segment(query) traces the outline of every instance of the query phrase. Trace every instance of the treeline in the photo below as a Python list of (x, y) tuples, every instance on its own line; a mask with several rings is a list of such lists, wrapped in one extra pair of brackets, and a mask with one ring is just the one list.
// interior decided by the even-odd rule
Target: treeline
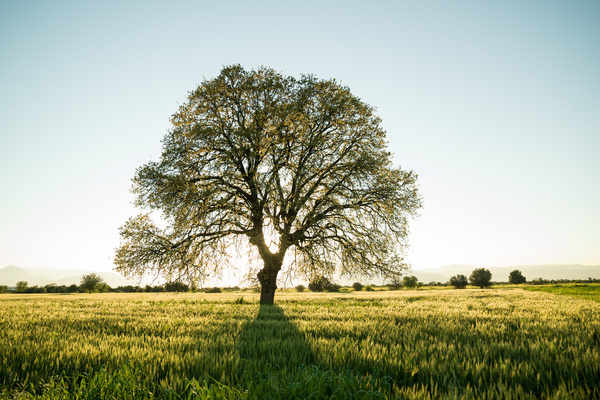
[(238, 286), (222, 288), (218, 287), (202, 288), (194, 288), (182, 282), (172, 282), (161, 285), (148, 285), (144, 286), (134, 285), (119, 286), (114, 288), (104, 282), (100, 282), (93, 286), (83, 284), (79, 285), (75, 284), (69, 285), (64, 285), (50, 284), (43, 286), (33, 285), (35, 286), (29, 286), (27, 281), (20, 281), (15, 288), (10, 288), (6, 285), (0, 285), (0, 293), (59, 293), (137, 293), (164, 292), (195, 292), (218, 293), (230, 291), (238, 291), (243, 290)]
[[(123, 293), (194, 292), (215, 293), (243, 291), (247, 290), (260, 291), (260, 288), (218, 287), (196, 288), (180, 281), (166, 283), (162, 285), (146, 286), (133, 285), (119, 286), (114, 288), (101, 281), (94, 284), (86, 281), (81, 284), (59, 285), (53, 283), (43, 286), (28, 286), (28, 281), (20, 281), (15, 288), (10, 288), (6, 285), (0, 285), (0, 293)], [(447, 283), (435, 282), (423, 283), (413, 276), (405, 276), (401, 279), (394, 279), (385, 285), (365, 285), (357, 281), (350, 287), (355, 291), (396, 290), (404, 288), (409, 289), (421, 287), (452, 286), (456, 288), (464, 288), (469, 284), (483, 288), (499, 284), (504, 284), (508, 282), (500, 282), (492, 281), (489, 271), (482, 269), (478, 269), (468, 278), (463, 275), (454, 276)], [(564, 279), (552, 280), (539, 278), (528, 281), (521, 274), (513, 274), (508, 283), (519, 284), (540, 285), (580, 283), (578, 284), (600, 283), (600, 279), (594, 278), (571, 280)], [(299, 293), (308, 289), (313, 292), (336, 292), (352, 290), (332, 282), (324, 276), (317, 276), (310, 281), (307, 287), (299, 284), (295, 288)]]

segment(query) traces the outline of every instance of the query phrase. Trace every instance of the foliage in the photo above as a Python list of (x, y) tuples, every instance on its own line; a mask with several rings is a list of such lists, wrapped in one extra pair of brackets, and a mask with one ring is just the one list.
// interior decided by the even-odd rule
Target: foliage
[(407, 288), (416, 288), (418, 285), (418, 278), (414, 276), (404, 276), (403, 279), (403, 286)]
[(362, 291), (364, 287), (364, 285), (359, 282), (356, 282), (352, 284), (353, 289), (356, 291)]
[(374, 287), (371, 285), (366, 285), (364, 288), (365, 291), (375, 291)]
[(28, 287), (28, 282), (26, 281), (20, 281), (16, 283), (16, 290), (18, 293), (22, 293), (26, 291)]
[(365, 398), (425, 399), (430, 398), (598, 398), (600, 383), (600, 309), (595, 302), (575, 297), (569, 300), (550, 294), (512, 290), (446, 292), (439, 289), (434, 297), (421, 292), (377, 292), (352, 295), (280, 293), (280, 307), (257, 305), (258, 295), (248, 293), (249, 302), (237, 303), (235, 294), (197, 294), (142, 293), (124, 296), (117, 294), (59, 296), (55, 295), (30, 295), (26, 301), (16, 296), (0, 296), (0, 389), (9, 399), (14, 391), (53, 393), (57, 400), (64, 390), (81, 395), (68, 398), (123, 398), (125, 392), (140, 389), (150, 398), (288, 398), (362, 398), (356, 393), (366, 391)]
[[(265, 67), (251, 72), (236, 65), (224, 68), (218, 77), (201, 83), (172, 118), (173, 127), (164, 139), (161, 160), (143, 165), (136, 173), (133, 190), (137, 195), (136, 204), (147, 212), (128, 220), (120, 231), (122, 241), (115, 258), (118, 270), (128, 276), (140, 276), (148, 272), (197, 281), (232, 263), (232, 246), (248, 247), (263, 264), (257, 275), (262, 287), (261, 303), (272, 303), (279, 273), (288, 250), (295, 253), (295, 262), (286, 266), (307, 277), (317, 273), (330, 275), (336, 270), (345, 275), (388, 275), (402, 271), (406, 267), (402, 262), (407, 233), (407, 221), (422, 206), (414, 172), (392, 167), (391, 155), (386, 149), (386, 134), (372, 108), (334, 80), (320, 80), (308, 74), (296, 80)], [(158, 228), (150, 214), (161, 216), (168, 228)]]
[(169, 282), (164, 285), (165, 289), (165, 291), (170, 292), (185, 292), (189, 291), (189, 286), (186, 284), (180, 281), (175, 281), (173, 282)]
[(332, 285), (331, 281), (327, 278), (323, 276), (319, 275), (317, 275), (312, 277), (308, 285), (309, 290), (313, 291), (314, 292), (322, 292), (326, 290)]
[(0, 285), (0, 294), (8, 292), (8, 286), (6, 285)]
[(326, 290), (329, 292), (339, 292), (341, 289), (342, 288), (341, 285), (333, 283), (330, 284), (330, 285), (326, 287)]
[(80, 283), (80, 289), (89, 293), (93, 292), (99, 289), (99, 285), (104, 281), (102, 277), (95, 273), (90, 273), (82, 276)]
[(450, 285), (456, 288), (461, 289), (465, 288), (467, 286), (468, 282), (467, 278), (465, 275), (459, 274), (458, 275), (451, 277), (449, 281)]
[(478, 268), (473, 271), (469, 278), (469, 282), (474, 286), (479, 286), (477, 287), (484, 288), (492, 285), (491, 280), (492, 274), (488, 269), (482, 268)]
[(522, 284), (526, 283), (526, 279), (519, 270), (514, 270), (510, 272), (509, 277), (509, 283), (516, 284)]
[(67, 292), (70, 293), (74, 293), (78, 291), (79, 289), (78, 285), (74, 284), (72, 284), (67, 288)]
[(222, 291), (223, 290), (219, 287), (215, 287), (211, 288), (206, 288), (205, 291), (207, 293), (221, 293)]
[(295, 287), (295, 288), (297, 292), (304, 292), (306, 288), (304, 285), (300, 284)]

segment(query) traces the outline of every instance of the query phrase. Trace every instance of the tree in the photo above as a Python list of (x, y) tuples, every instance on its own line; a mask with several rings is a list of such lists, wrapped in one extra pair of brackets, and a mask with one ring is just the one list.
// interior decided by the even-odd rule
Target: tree
[(467, 286), (468, 282), (467, 278), (465, 275), (459, 274), (458, 275), (451, 277), (449, 281), (450, 285), (454, 287), (459, 289), (463, 289)]
[(478, 287), (483, 288), (491, 286), (491, 280), (492, 274), (488, 269), (482, 268), (478, 268), (473, 271), (469, 278), (469, 282), (474, 286), (480, 286)]
[(320, 80), (310, 74), (297, 78), (284, 76), (269, 68), (248, 71), (237, 65), (224, 68), (218, 77), (202, 82), (172, 118), (173, 127), (164, 138), (161, 160), (149, 162), (137, 170), (132, 190), (137, 196), (136, 205), (145, 212), (128, 220), (120, 229), (121, 241), (115, 257), (117, 270), (130, 277), (149, 273), (200, 281), (236, 261), (232, 246), (248, 249), (259, 263), (256, 274), (261, 286), (260, 304), (273, 304), (277, 278), (288, 252), (294, 253), (294, 262), (284, 266), (307, 278), (317, 273), (331, 275), (336, 271), (345, 276), (386, 276), (404, 270), (403, 256), (408, 232), (407, 223), (421, 205), (415, 173), (391, 166), (391, 155), (386, 149), (385, 132), (372, 108), (334, 80)]
[(395, 290), (399, 290), (402, 286), (402, 282), (401, 275), (397, 274), (393, 274), (393, 275), (389, 277), (390, 284), (389, 282), (390, 289)]
[(403, 286), (407, 287), (408, 288), (414, 288), (418, 286), (418, 278), (414, 276), (404, 276), (403, 279)]
[(80, 289), (89, 293), (93, 292), (98, 288), (99, 284), (105, 280), (101, 276), (95, 273), (90, 273), (82, 276), (80, 283)]
[(514, 270), (510, 272), (509, 277), (509, 282), (515, 284), (522, 284), (526, 283), (526, 279), (519, 270)]
[(25, 293), (28, 288), (28, 282), (26, 281), (20, 281), (16, 283), (16, 291), (19, 293)]
[(364, 287), (364, 285), (359, 282), (356, 282), (352, 284), (353, 289), (356, 291), (362, 291)]

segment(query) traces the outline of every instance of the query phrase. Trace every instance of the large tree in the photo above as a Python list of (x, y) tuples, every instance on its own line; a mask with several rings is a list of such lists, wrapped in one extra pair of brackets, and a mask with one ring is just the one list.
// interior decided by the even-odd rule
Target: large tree
[(212, 272), (219, 272), (226, 261), (233, 259), (232, 246), (247, 244), (261, 262), (257, 277), (261, 287), (261, 304), (273, 303), (278, 274), (289, 251), (294, 253), (293, 269), (306, 277), (338, 271), (344, 275), (385, 276), (397, 273), (405, 267), (402, 256), (407, 234), (407, 221), (421, 205), (415, 173), (392, 166), (391, 155), (386, 149), (385, 132), (372, 108), (334, 80), (320, 80), (310, 74), (296, 79), (267, 68), (248, 71), (236, 65), (224, 68), (218, 77), (205, 81), (189, 94), (188, 99), (172, 117), (173, 127), (164, 138), (161, 159), (146, 164), (136, 171), (133, 188), (138, 206), (146, 212), (127, 221), (120, 231), (122, 240), (114, 258), (118, 270), (129, 276), (151, 273), (202, 279)]

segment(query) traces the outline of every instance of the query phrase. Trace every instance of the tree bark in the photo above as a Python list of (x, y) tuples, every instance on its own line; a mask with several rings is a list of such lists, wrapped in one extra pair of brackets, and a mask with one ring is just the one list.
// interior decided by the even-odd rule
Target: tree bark
[(264, 266), (257, 276), (261, 286), (261, 291), (260, 304), (273, 304), (275, 292), (277, 288), (277, 277), (278, 273), (281, 268), (283, 260), (276, 257), (264, 260)]

